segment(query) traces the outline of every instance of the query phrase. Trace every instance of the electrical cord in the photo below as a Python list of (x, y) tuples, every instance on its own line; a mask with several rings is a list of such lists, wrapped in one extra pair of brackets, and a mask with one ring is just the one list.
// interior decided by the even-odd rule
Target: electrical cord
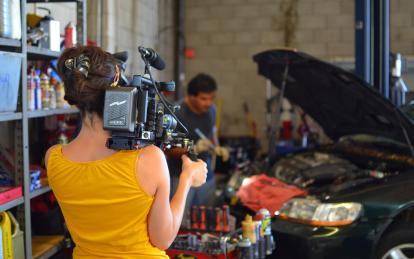
[(146, 73), (148, 73), (153, 86), (156, 92), (156, 93), (165, 107), (170, 113), (173, 117), (184, 130), (185, 132), (185, 134), (186, 138), (189, 134), (189, 132), (188, 130), (184, 125), (177, 117), (173, 111), (171, 110), (169, 106), (166, 102), (164, 98), (159, 91), (156, 85), (155, 81), (152, 76), (149, 63), (146, 59), (146, 58), (142, 56), (143, 59), (145, 64), (145, 69)]

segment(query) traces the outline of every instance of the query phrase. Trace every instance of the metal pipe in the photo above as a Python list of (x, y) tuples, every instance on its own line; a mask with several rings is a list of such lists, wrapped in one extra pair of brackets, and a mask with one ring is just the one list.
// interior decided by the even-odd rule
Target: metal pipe
[(389, 87), (390, 68), (389, 70), (390, 40), (390, 5), (389, 0), (372, 0), (373, 8), (373, 44), (374, 48), (373, 57), (374, 79), (374, 85), (383, 96), (388, 99), (390, 94)]
[(77, 30), (78, 44), (85, 46), (87, 45), (87, 22), (86, 18), (87, 10), (87, 0), (77, 0), (77, 26)]
[[(29, 128), (27, 100), (27, 86), (23, 83), (27, 83), (27, 59), (25, 56), (22, 60), (22, 71), (21, 82), (22, 96), (21, 100), (22, 104), (22, 126), (23, 158), (23, 184), (24, 206), (24, 213), (25, 217), (24, 222), (25, 244), (25, 258), (30, 259), (32, 258), (32, 244), (31, 221), (30, 193), (29, 154)], [(21, 39), (22, 49), (21, 48), (22, 53), (27, 53), (27, 46), (26, 15), (26, 10), (27, 6), (25, 0), (20, 0), (21, 10), (21, 17), (22, 35)]]
[(97, 7), (95, 8), (97, 8), (96, 27), (96, 40), (97, 46), (102, 46), (102, 25), (103, 7), (102, 0), (98, 0), (96, 1)]
[(175, 29), (176, 27), (175, 36), (175, 74), (174, 76), (176, 84), (175, 99), (181, 99), (184, 95), (183, 87), (185, 78), (184, 69), (184, 58), (185, 40), (184, 36), (185, 30), (185, 6), (183, 0), (176, 0), (175, 3)]
[(371, 55), (371, 0), (355, 0), (355, 73), (368, 83), (372, 85)]

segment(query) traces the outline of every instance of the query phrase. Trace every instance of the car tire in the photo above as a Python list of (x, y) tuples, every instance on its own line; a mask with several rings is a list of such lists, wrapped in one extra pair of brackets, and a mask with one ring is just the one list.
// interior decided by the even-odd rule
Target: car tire
[(414, 224), (410, 223), (404, 223), (394, 227), (381, 239), (375, 253), (374, 259), (403, 259), (414, 258)]

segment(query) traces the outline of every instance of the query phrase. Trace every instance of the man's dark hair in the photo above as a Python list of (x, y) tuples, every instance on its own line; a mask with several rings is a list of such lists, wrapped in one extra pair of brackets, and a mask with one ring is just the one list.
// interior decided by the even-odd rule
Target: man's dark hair
[(215, 80), (209, 75), (201, 73), (200, 73), (195, 76), (195, 77), (191, 79), (188, 85), (187, 92), (188, 95), (197, 96), (200, 92), (205, 93), (209, 93), (213, 92), (217, 90), (217, 85)]

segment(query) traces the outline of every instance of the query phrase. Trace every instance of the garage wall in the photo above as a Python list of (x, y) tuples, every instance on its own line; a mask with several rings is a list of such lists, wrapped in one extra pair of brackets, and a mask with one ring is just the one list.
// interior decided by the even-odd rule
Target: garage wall
[[(217, 79), (219, 87), (219, 95), (223, 100), (222, 121), (226, 122), (221, 129), (221, 135), (244, 135), (250, 132), (242, 111), (243, 101), (248, 103), (254, 118), (260, 127), (261, 137), (265, 132), (265, 80), (257, 75), (255, 65), (252, 60), (252, 55), (264, 50), (286, 46), (295, 48), (326, 60), (352, 60), (354, 55), (354, 0), (208, 0), (186, 0), (186, 46), (195, 49), (195, 58), (186, 61), (185, 68), (187, 82), (196, 74), (200, 72), (209, 73)], [(405, 55), (414, 54), (413, 18), (414, 0), (392, 0), (392, 49), (400, 51)]]
[[(138, 44), (156, 49), (166, 62), (167, 67), (164, 71), (157, 73), (157, 78), (161, 80), (172, 80), (174, 68), (174, 29), (173, 25), (174, 21), (174, 15), (173, 8), (174, 0), (88, 0), (87, 16), (88, 24), (88, 38), (94, 41), (98, 41), (98, 22), (97, 18), (98, 14), (98, 2), (101, 2), (102, 8), (102, 27), (101, 46), (108, 51), (113, 52), (127, 50), (129, 53), (129, 59), (127, 72), (129, 74), (143, 74), (143, 64), (138, 54), (137, 50)], [(45, 7), (51, 9), (53, 17), (61, 22), (61, 33), (63, 34), (64, 28), (69, 21), (76, 22), (76, 4), (72, 3), (60, 3), (58, 4), (49, 3), (45, 4), (28, 4), (28, 12), (35, 12), (36, 7)], [(44, 15), (46, 11), (41, 10), (37, 11), (39, 15)]]
[[(127, 75), (139, 74), (143, 73), (144, 65), (137, 51), (139, 45), (153, 48), (159, 52), (167, 64), (167, 69), (161, 72), (155, 72), (157, 79), (162, 80), (166, 79), (172, 80), (174, 68), (173, 63), (173, 36), (173, 0), (121, 0), (107, 0), (102, 2), (103, 7), (102, 30), (102, 47), (111, 52), (115, 52), (127, 50), (129, 53), (129, 58), (127, 70)], [(91, 21), (90, 36), (96, 35), (93, 20), (96, 16), (96, 9), (90, 8), (89, 21)], [(90, 5), (95, 5), (98, 0), (92, 0)]]
[[(185, 0), (186, 22), (186, 46), (195, 49), (195, 59), (185, 61), (186, 82), (198, 72), (211, 73), (219, 82), (219, 94), (224, 104), (221, 120), (226, 122), (221, 129), (222, 135), (244, 135), (250, 132), (245, 117), (241, 111), (243, 102), (247, 102), (260, 127), (260, 132), (263, 136), (265, 124), (265, 109), (264, 105), (265, 91), (265, 80), (256, 75), (256, 68), (251, 58), (253, 54), (266, 49), (287, 46), (294, 47), (326, 60), (352, 60), (354, 53), (354, 0), (207, 0)], [(102, 3), (103, 13), (102, 46), (111, 52), (115, 51), (128, 50), (130, 54), (127, 72), (131, 74), (142, 73), (142, 63), (135, 48), (139, 45), (150, 46), (158, 50), (167, 63), (167, 69), (157, 74), (159, 80), (169, 80), (173, 78), (174, 64), (174, 41), (173, 8), (174, 0), (88, 0), (88, 37), (96, 40), (97, 11), (96, 6), (98, 1)], [(391, 31), (391, 46), (393, 51), (399, 51), (406, 55), (414, 55), (414, 37), (412, 31), (414, 27), (414, 0), (392, 0)], [(61, 21), (61, 31), (69, 21), (74, 21), (76, 16), (75, 5), (70, 3), (64, 4), (36, 4), (51, 8), (53, 15)], [(28, 5), (30, 11), (34, 11), (34, 5)], [(412, 81), (407, 74), (408, 83)]]

